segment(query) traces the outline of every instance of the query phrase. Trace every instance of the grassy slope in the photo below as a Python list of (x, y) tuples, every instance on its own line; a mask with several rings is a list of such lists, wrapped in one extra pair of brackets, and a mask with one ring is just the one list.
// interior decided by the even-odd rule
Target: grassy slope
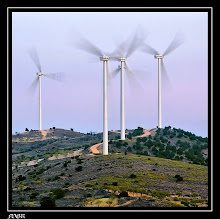
[[(108, 197), (112, 194), (123, 191), (131, 192), (130, 194), (138, 193), (147, 194), (148, 196), (143, 196), (142, 200), (154, 200), (155, 206), (175, 206), (176, 202), (173, 201), (175, 194), (180, 193), (177, 197), (179, 201), (186, 199), (188, 203), (193, 204), (192, 200), (203, 200), (196, 206), (206, 203), (208, 198), (207, 183), (207, 166), (191, 164), (181, 161), (176, 161), (160, 158), (145, 156), (116, 154), (107, 156), (99, 155), (91, 156), (85, 155), (81, 161), (68, 158), (51, 162), (46, 161), (36, 168), (30, 167), (23, 168), (14, 175), (13, 180), (21, 173), (27, 179), (13, 183), (13, 198), (15, 206), (26, 205), (23, 201), (31, 202), (38, 207), (42, 197), (49, 196), (51, 189), (60, 188), (67, 191), (64, 197), (56, 201), (57, 206), (79, 206), (88, 202), (92, 197), (95, 201), (101, 198)], [(34, 192), (40, 193), (34, 200), (30, 200), (30, 195)], [(176, 182), (175, 174), (183, 177), (183, 181)], [(43, 171), (42, 173), (38, 172), (41, 168), (47, 169), (48, 166), (52, 166), (47, 170)], [(82, 170), (77, 172), (75, 168), (82, 165)], [(63, 163), (70, 160), (66, 168)], [(131, 174), (135, 174), (136, 178), (131, 178)], [(31, 191), (24, 191), (28, 187)], [(128, 201), (129, 198), (125, 198), (124, 202)], [(33, 175), (33, 170), (36, 173)], [(121, 198), (117, 197), (119, 201)], [(55, 176), (58, 176), (56, 180)]]

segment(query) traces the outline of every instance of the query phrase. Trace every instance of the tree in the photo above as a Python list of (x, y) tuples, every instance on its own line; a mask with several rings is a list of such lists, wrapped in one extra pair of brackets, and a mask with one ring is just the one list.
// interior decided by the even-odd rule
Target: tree
[(27, 128), (25, 128), (25, 131), (29, 131), (29, 129)]
[(127, 136), (128, 139), (132, 139), (132, 133), (129, 133)]
[(177, 150), (177, 154), (182, 155), (183, 154), (183, 150), (184, 149), (180, 148)]

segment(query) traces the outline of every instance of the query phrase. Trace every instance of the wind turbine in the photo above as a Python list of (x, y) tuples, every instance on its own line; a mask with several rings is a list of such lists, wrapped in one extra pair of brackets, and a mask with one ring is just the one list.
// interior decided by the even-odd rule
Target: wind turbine
[(39, 83), (39, 130), (42, 130), (42, 118), (41, 101), (41, 77), (44, 76), (48, 78), (56, 80), (61, 81), (61, 72), (46, 74), (42, 73), (41, 66), (38, 54), (36, 49), (34, 48), (33, 48), (29, 50), (29, 54), (33, 62), (36, 66), (38, 70), (37, 74), (36, 72), (37, 77), (35, 79), (32, 83), (30, 87), (31, 90), (34, 91)]
[(80, 40), (78, 44), (76, 46), (77, 48), (85, 51), (100, 58), (100, 61), (103, 61), (103, 155), (108, 155), (108, 126), (107, 107), (107, 79), (109, 76), (109, 67), (108, 62), (111, 57), (113, 57), (112, 55), (106, 56), (105, 53), (88, 40), (81, 36), (80, 35)]
[[(117, 56), (116, 54), (117, 59), (120, 63), (120, 64), (116, 70), (112, 73), (114, 77), (119, 71), (121, 72), (120, 77), (120, 120), (121, 136), (121, 140), (125, 140), (125, 125), (124, 100), (124, 68), (129, 76), (132, 77), (133, 75), (133, 80), (135, 80), (133, 73), (134, 73), (128, 65), (127, 61), (126, 61), (132, 54), (140, 45), (140, 39), (138, 39), (137, 33), (136, 33), (131, 41), (129, 46), (127, 46), (125, 42), (120, 45), (118, 50), (116, 52)], [(126, 50), (127, 48), (127, 52)]]
[(167, 81), (168, 83), (168, 76), (165, 68), (163, 58), (172, 52), (181, 45), (184, 41), (183, 35), (179, 33), (178, 32), (167, 48), (163, 54), (162, 56), (157, 50), (150, 46), (146, 44), (143, 44), (142, 51), (155, 56), (153, 57), (158, 60), (158, 128), (162, 128), (162, 124), (161, 105), (161, 73), (162, 71), (162, 75)]

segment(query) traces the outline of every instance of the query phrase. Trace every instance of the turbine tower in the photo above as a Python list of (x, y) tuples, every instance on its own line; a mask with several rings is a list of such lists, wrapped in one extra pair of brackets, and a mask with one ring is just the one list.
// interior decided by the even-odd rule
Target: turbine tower
[(153, 57), (158, 60), (158, 128), (162, 128), (162, 121), (161, 96), (161, 76), (164, 77), (164, 80), (169, 81), (167, 73), (165, 68), (163, 58), (172, 52), (181, 45), (184, 41), (183, 35), (179, 33), (178, 32), (172, 41), (163, 54), (164, 55), (160, 55), (160, 54), (157, 50), (150, 46), (146, 44), (143, 44), (142, 50), (147, 53), (155, 56)]
[(103, 62), (103, 155), (108, 155), (108, 124), (107, 105), (107, 88), (109, 73), (109, 67), (108, 63), (110, 58), (111, 58), (111, 55), (107, 56), (97, 47), (92, 43), (86, 39), (81, 35), (80, 34), (80, 39), (78, 43), (76, 44), (76, 48), (83, 50), (91, 54), (99, 57), (101, 62), (102, 60)]
[[(135, 50), (140, 46), (140, 39), (138, 39), (138, 38), (137, 31), (130, 43), (130, 45), (126, 45), (127, 40), (121, 44), (114, 54), (113, 60), (117, 59), (120, 63), (120, 64), (116, 70), (112, 73), (114, 77), (119, 71), (121, 72), (120, 77), (120, 122), (121, 136), (121, 140), (125, 140), (125, 115), (124, 108), (125, 110), (124, 101), (124, 69), (126, 69), (128, 76), (132, 77), (133, 75), (133, 80), (135, 80), (133, 73), (134, 73), (128, 66), (126, 59), (130, 57)], [(127, 52), (126, 50), (127, 48)]]
[(107, 77), (108, 65), (109, 57), (107, 56), (102, 56), (101, 55), (100, 60), (103, 61), (103, 155), (108, 155), (108, 127), (107, 110)]
[(43, 74), (41, 70), (41, 66), (37, 52), (35, 48), (33, 48), (29, 50), (29, 54), (32, 60), (36, 66), (38, 70), (37, 74), (36, 72), (37, 77), (32, 83), (29, 89), (33, 92), (36, 88), (39, 82), (39, 130), (42, 130), (42, 118), (41, 101), (41, 77), (44, 76), (54, 80), (61, 81), (61, 79), (62, 73), (60, 72), (47, 74)]

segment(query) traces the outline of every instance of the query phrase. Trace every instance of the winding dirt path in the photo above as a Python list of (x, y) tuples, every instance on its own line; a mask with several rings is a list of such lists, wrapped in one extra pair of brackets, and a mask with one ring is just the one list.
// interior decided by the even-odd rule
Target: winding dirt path
[[(153, 129), (144, 129), (144, 134), (137, 136), (136, 136), (133, 138), (146, 137), (150, 135), (153, 136), (156, 134), (156, 130), (158, 129), (155, 128)], [(103, 152), (99, 150), (98, 151), (98, 147), (102, 145), (103, 145), (103, 143), (99, 143), (97, 144), (96, 144), (90, 147), (90, 151), (94, 154), (97, 154)], [(110, 131), (113, 132), (121, 134), (120, 133), (119, 131)], [(114, 139), (113, 141), (115, 141)]]
[(98, 147), (101, 145), (103, 145), (103, 143), (99, 143), (97, 144), (96, 144), (90, 147), (91, 152), (94, 154), (97, 154), (102, 152), (98, 150)]

